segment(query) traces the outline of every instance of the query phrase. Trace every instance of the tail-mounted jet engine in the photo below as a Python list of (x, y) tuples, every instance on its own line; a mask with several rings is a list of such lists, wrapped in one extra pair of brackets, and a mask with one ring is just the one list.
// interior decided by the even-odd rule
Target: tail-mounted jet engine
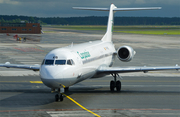
[(129, 46), (121, 46), (117, 51), (117, 56), (120, 60), (124, 62), (128, 62), (132, 60), (132, 59), (136, 53), (133, 49), (134, 48), (132, 48)]

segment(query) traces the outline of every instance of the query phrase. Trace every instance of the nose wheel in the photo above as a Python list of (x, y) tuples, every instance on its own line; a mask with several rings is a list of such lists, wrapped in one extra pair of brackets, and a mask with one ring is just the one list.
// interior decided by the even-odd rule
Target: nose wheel
[(63, 96), (60, 92), (60, 87), (58, 90), (58, 94), (55, 95), (55, 100), (56, 102), (61, 101), (63, 101)]
[(63, 101), (63, 95), (61, 93), (60, 95), (58, 94), (55, 95), (55, 100), (56, 102), (61, 101)]
[(117, 91), (121, 91), (121, 82), (118, 80), (117, 82), (116, 79), (117, 74), (111, 74), (114, 78), (114, 82), (113, 79), (110, 83), (110, 90), (113, 91), (114, 91), (115, 87)]

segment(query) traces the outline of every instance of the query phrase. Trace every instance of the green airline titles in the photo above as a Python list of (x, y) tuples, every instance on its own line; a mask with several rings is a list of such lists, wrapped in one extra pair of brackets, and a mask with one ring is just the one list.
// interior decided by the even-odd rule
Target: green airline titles
[(81, 58), (82, 59), (84, 59), (90, 57), (90, 56), (89, 52), (85, 52), (81, 53), (77, 52), (78, 54)]

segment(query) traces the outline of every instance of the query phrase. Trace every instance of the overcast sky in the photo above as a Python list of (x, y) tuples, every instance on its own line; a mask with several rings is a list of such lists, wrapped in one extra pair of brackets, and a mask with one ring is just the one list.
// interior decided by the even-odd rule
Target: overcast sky
[(132, 11), (118, 12), (114, 15), (117, 16), (140, 16), (161, 17), (180, 17), (180, 0), (0, 0), (0, 15), (23, 15), (27, 16), (46, 17), (64, 17), (85, 16), (107, 16), (109, 12), (95, 11), (89, 11), (73, 10), (72, 7), (96, 7), (109, 8), (109, 7), (111, 3), (115, 4), (118, 8), (141, 7), (162, 7), (162, 9), (161, 10), (143, 11)]

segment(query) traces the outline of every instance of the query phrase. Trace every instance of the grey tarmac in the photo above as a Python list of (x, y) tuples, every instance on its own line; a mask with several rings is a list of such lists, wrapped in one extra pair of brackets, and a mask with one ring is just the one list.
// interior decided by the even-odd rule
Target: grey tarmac
[[(109, 85), (110, 81), (113, 80), (113, 76), (108, 76), (96, 79), (89, 79), (74, 85), (65, 94), (67, 95), (84, 107), (101, 116), (114, 117), (118, 116), (127, 117), (170, 117), (176, 117), (180, 116), (180, 71), (168, 71), (162, 72), (158, 71), (158, 72), (141, 73), (119, 74), (123, 79), (119, 78), (122, 83), (122, 92), (110, 92)], [(0, 68), (0, 116), (4, 117), (25, 116), (29, 117), (40, 116), (46, 117), (53, 116), (51, 117), (78, 116), (94, 116), (93, 114), (86, 111), (72, 101), (65, 97), (63, 102), (55, 102), (54, 99), (55, 91), (53, 94), (50, 89), (41, 83), (32, 83), (29, 81), (40, 81), (39, 74), (40, 73), (27, 70)], [(75, 44), (88, 41), (100, 39), (103, 35), (104, 31), (93, 34), (92, 30), (89, 33), (81, 31), (82, 32), (74, 31), (63, 31), (59, 30), (55, 33), (49, 33), (43, 34), (40, 42), (28, 41), (23, 43), (19, 43), (9, 37), (7, 38), (1, 35), (0, 42), (0, 63), (10, 62), (20, 64), (41, 64), (42, 61), (45, 55), (52, 49), (69, 45), (73, 42)], [(180, 53), (180, 37), (176, 36), (134, 35), (114, 33), (113, 40), (116, 47), (117, 48), (124, 45), (129, 45), (133, 47), (137, 53), (132, 61), (127, 63), (123, 63), (116, 59), (114, 66), (171, 66), (179, 63)], [(44, 30), (51, 30), (45, 27)]]

